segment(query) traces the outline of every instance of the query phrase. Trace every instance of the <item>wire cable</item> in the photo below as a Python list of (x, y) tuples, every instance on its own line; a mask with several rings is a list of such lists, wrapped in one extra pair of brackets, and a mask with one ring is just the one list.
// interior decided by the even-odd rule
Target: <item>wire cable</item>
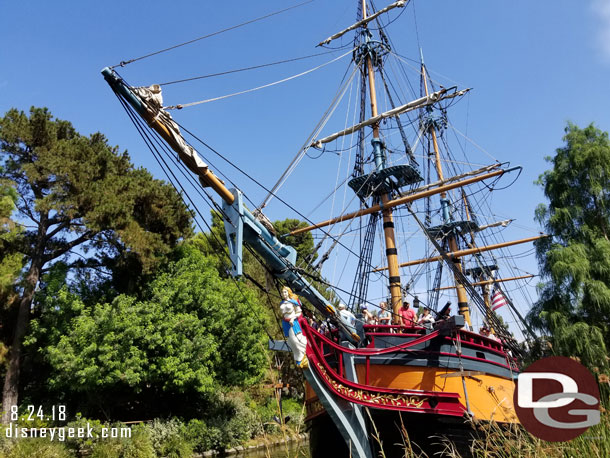
[(197, 80), (204, 79), (236, 73), (257, 69), (303, 60), (333, 53), (333, 51), (329, 51), (327, 52), (321, 53), (289, 59), (263, 64), (247, 67), (215, 73), (193, 77), (162, 83), (157, 83), (161, 86), (166, 86), (174, 84), (193, 81)]
[(180, 47), (208, 38), (245, 26), (285, 12), (313, 2), (315, 0), (309, 0), (298, 4), (260, 17), (211, 33), (161, 50), (160, 50), (135, 58), (126, 61), (122, 61), (118, 64), (117, 64), (109, 68), (113, 69), (119, 66), (123, 67), (128, 64), (154, 56)]

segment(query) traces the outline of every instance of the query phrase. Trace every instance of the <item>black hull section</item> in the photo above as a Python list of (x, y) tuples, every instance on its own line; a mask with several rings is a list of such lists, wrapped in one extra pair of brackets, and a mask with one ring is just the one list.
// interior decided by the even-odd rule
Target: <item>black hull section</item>
[[(392, 412), (376, 410), (370, 410), (374, 426), (369, 421), (369, 430), (374, 437), (378, 433), (378, 438), (371, 437), (370, 442), (374, 456), (384, 456), (388, 458), (402, 458), (409, 455), (404, 452), (410, 448), (417, 454), (424, 453), (431, 457), (446, 456), (448, 448), (447, 441), (451, 442), (451, 446), (464, 458), (471, 457), (470, 446), (477, 433), (470, 423), (463, 419), (453, 418), (442, 416)], [(355, 455), (349, 451), (338, 430), (328, 415), (323, 414), (309, 421), (310, 433), (310, 452), (312, 458), (349, 458)], [(383, 449), (383, 455), (379, 454)]]

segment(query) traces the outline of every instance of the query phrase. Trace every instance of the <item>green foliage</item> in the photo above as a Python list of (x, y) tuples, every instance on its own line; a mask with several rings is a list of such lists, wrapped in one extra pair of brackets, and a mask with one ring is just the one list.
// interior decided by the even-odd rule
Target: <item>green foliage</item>
[(177, 419), (172, 419), (165, 422), (155, 419), (149, 427), (151, 442), (157, 456), (165, 456), (173, 458), (190, 458), (193, 454), (193, 449), (190, 443), (182, 436), (183, 424)]
[[(277, 432), (280, 425), (274, 419), (274, 417), (280, 417), (280, 411), (277, 398), (272, 396), (267, 399), (267, 402), (256, 406), (256, 410), (264, 425), (266, 432), (270, 433)], [(292, 430), (299, 430), (303, 428), (305, 418), (303, 406), (303, 402), (296, 399), (284, 396), (282, 399), (282, 410), (284, 417), (290, 417), (289, 424)]]
[[(73, 428), (77, 430), (82, 427), (86, 432), (90, 427), (93, 438), (86, 437), (82, 438), (75, 437), (71, 438), (66, 437), (66, 444), (68, 448), (72, 450), (79, 456), (89, 456), (103, 458), (153, 458), (157, 456), (154, 449), (151, 438), (152, 434), (151, 429), (147, 424), (140, 424), (130, 427), (120, 423), (104, 423), (100, 421), (83, 417), (78, 414), (76, 420), (70, 422), (65, 425), (66, 428)], [(108, 438), (110, 437), (102, 437), (102, 430), (105, 427), (107, 432), (114, 428), (120, 429), (129, 428), (131, 431), (131, 437)]]
[[(259, 380), (265, 363), (264, 312), (252, 292), (236, 284), (233, 280), (220, 278), (213, 261), (191, 246), (186, 244), (180, 248), (178, 259), (171, 263), (152, 280), (141, 297), (120, 295), (111, 302), (88, 305), (66, 287), (53, 290), (59, 282), (49, 281), (49, 294), (45, 295), (43, 315), (32, 322), (32, 332), (27, 341), (29, 347), (44, 344), (39, 350), (52, 368), (46, 383), (55, 391), (86, 396), (113, 396), (112, 406), (104, 409), (120, 410), (129, 404), (150, 414), (158, 409), (164, 415), (163, 392), (175, 411), (178, 398), (172, 399), (170, 395), (184, 395), (192, 398), (183, 401), (195, 406), (198, 400), (208, 399), (220, 386), (247, 385)], [(152, 403), (147, 406), (141, 404), (147, 399)], [(73, 408), (76, 400), (71, 398)]]
[(538, 206), (535, 216), (550, 236), (535, 243), (542, 275), (546, 281), (541, 287), (540, 299), (530, 314), (533, 323), (551, 334), (553, 348), (556, 353), (571, 356), (577, 356), (590, 367), (605, 366), (610, 337), (610, 144), (607, 134), (591, 125), (583, 129), (569, 123), (564, 138), (565, 146), (556, 150), (556, 156), (547, 159), (554, 167), (540, 176), (538, 182), (543, 188), (550, 204)]
[[(223, 219), (221, 215), (218, 211), (212, 210), (211, 213), (212, 223), (210, 227), (210, 232), (204, 233), (197, 233), (189, 242), (204, 254), (215, 260), (217, 269), (220, 272), (225, 273), (230, 266), (229, 254), (227, 245)], [(251, 255), (244, 250), (245, 263), (252, 262)]]
[(222, 396), (209, 406), (204, 419), (193, 419), (184, 425), (183, 432), (185, 438), (194, 445), (196, 451), (201, 452), (212, 449), (222, 450), (242, 444), (246, 441), (262, 433), (262, 424), (256, 412), (248, 406), (242, 393), (231, 393), (227, 396)]
[(204, 335), (211, 335), (215, 340), (209, 351), (214, 352), (222, 363), (216, 367), (216, 372), (221, 382), (226, 386), (250, 384), (260, 378), (265, 361), (266, 340), (263, 332), (265, 324), (263, 309), (252, 292), (240, 285), (232, 279), (224, 280), (213, 267), (213, 261), (186, 243), (182, 248), (184, 257), (171, 265), (167, 272), (156, 278), (150, 289), (152, 295), (151, 300), (167, 307), (173, 306), (174, 310), (180, 313), (196, 313), (200, 321), (199, 334)]
[(9, 295), (14, 291), (13, 287), (23, 265), (23, 255), (17, 251), (14, 250), (13, 246), (20, 238), (23, 231), (21, 227), (12, 219), (12, 215), (16, 208), (15, 204), (18, 198), (16, 191), (13, 187), (0, 181), (0, 302), (7, 304)]
[(276, 231), (282, 242), (295, 248), (297, 252), (297, 258), (300, 262), (308, 258), (310, 264), (317, 258), (317, 254), (314, 251), (314, 242), (311, 232), (306, 232), (295, 235), (287, 235), (292, 231), (309, 226), (306, 222), (295, 219), (286, 219), (281, 221), (275, 221), (273, 224)]
[[(18, 196), (15, 190), (11, 185), (0, 180), (0, 323), (11, 322), (14, 318), (14, 314), (11, 306), (17, 295), (15, 286), (20, 274), (23, 264), (24, 257), (21, 253), (15, 250), (14, 245), (20, 238), (23, 232), (22, 228), (12, 218)], [(8, 349), (2, 340), (7, 340), (0, 327), (0, 367), (4, 366)]]
[(132, 435), (131, 440), (124, 444), (123, 451), (123, 458), (154, 458), (157, 456), (155, 453), (151, 438), (151, 434), (149, 428), (141, 424), (132, 428)]
[(91, 450), (101, 439), (102, 428), (111, 426), (109, 424), (105, 424), (101, 421), (93, 419), (84, 418), (79, 412), (73, 421), (68, 422), (65, 426), (67, 428), (75, 428), (75, 430), (83, 427), (85, 431), (89, 427), (92, 431), (93, 438), (87, 437), (74, 437), (72, 438), (66, 437), (65, 441), (69, 448), (76, 451), (83, 450)]
[[(134, 288), (137, 279), (150, 272), (163, 261), (180, 239), (191, 234), (191, 217), (180, 197), (171, 186), (153, 178), (146, 170), (134, 168), (126, 152), (119, 153), (118, 147), (111, 147), (100, 132), (87, 137), (78, 134), (68, 121), (54, 119), (47, 109), (32, 107), (28, 115), (15, 109), (9, 110), (0, 120), (0, 182), (12, 184), (17, 192), (17, 219), (24, 221), (24, 232), (17, 237), (2, 236), (3, 262), (5, 252), (23, 254), (28, 268), (19, 286), (18, 311), (8, 312), (9, 326), (3, 327), (1, 338), (5, 344), (12, 340), (3, 389), (3, 404), (17, 405), (22, 361), (22, 342), (28, 328), (35, 292), (42, 274), (60, 260), (70, 266), (107, 274), (114, 271), (118, 289), (126, 291)], [(1, 207), (6, 211), (6, 194), (3, 190)], [(85, 262), (75, 257), (83, 254), (89, 254)], [(13, 258), (12, 267), (21, 260)], [(4, 412), (2, 422), (8, 421)]]
[(109, 439), (107, 440), (99, 441), (92, 447), (90, 458), (121, 458), (121, 454), (123, 446), (120, 440), (116, 439)]
[(0, 450), (1, 456), (5, 458), (73, 458), (74, 456), (63, 443), (51, 441), (47, 439), (35, 438), (26, 438), (15, 441), (5, 442)]
[[(127, 250), (137, 254), (143, 270), (150, 270), (177, 240), (191, 232), (191, 219), (183, 203), (172, 187), (152, 177), (147, 171), (133, 167), (126, 152), (119, 153), (118, 148), (109, 146), (105, 137), (100, 132), (87, 137), (79, 135), (68, 121), (55, 120), (46, 108), (31, 108), (29, 115), (14, 109), (7, 112), (4, 118), (0, 118), (0, 147), (3, 152), (1, 177), (15, 182), (19, 197), (17, 205), (21, 217), (33, 221), (35, 228), (26, 232), (27, 243), (19, 248), (29, 257), (42, 256), (49, 261), (65, 254), (76, 246), (83, 244), (83, 249), (99, 248), (101, 258)], [(48, 240), (40, 247), (41, 232)]]

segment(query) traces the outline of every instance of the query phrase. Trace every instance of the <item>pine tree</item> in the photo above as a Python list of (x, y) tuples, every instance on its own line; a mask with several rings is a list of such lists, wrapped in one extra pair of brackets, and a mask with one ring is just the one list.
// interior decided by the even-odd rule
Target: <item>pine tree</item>
[(17, 405), (23, 338), (27, 330), (35, 291), (42, 274), (48, 271), (58, 261), (66, 262), (69, 267), (74, 265), (72, 253), (97, 253), (97, 262), (100, 266), (112, 259), (129, 259), (131, 268), (131, 275), (136, 276), (142, 271), (149, 272), (180, 238), (191, 233), (191, 218), (180, 198), (171, 186), (152, 178), (147, 171), (133, 167), (126, 152), (120, 153), (117, 147), (111, 147), (100, 132), (87, 137), (78, 134), (68, 121), (54, 119), (46, 108), (32, 108), (29, 114), (13, 109), (0, 119), (0, 178), (14, 183), (18, 198), (16, 203), (18, 219), (25, 222), (26, 232), (7, 246), (9, 250), (22, 253), (27, 261), (22, 275), (15, 322), (11, 327), (12, 339), (3, 392), (3, 423), (7, 420), (10, 406)]
[(5, 367), (8, 350), (3, 338), (8, 331), (3, 324), (11, 321), (12, 315), (12, 304), (16, 297), (16, 283), (23, 264), (23, 255), (11, 248), (23, 233), (21, 226), (12, 218), (18, 197), (14, 188), (10, 183), (0, 181), (0, 368)]

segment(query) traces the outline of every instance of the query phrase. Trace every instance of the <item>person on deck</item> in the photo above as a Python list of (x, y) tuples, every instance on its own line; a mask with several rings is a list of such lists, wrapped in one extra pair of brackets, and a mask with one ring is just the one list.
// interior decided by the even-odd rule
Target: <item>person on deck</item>
[(378, 319), (380, 325), (389, 325), (391, 324), (392, 316), (391, 312), (388, 309), (387, 304), (386, 302), (382, 302), (378, 305), (380, 306), (380, 310), (379, 314)]
[(411, 308), (408, 301), (404, 301), (402, 306), (399, 311), (402, 326), (411, 327), (417, 324), (417, 320), (418, 320), (416, 312)]
[(371, 325), (375, 324), (375, 318), (373, 314), (369, 311), (367, 306), (362, 304), (361, 309), (364, 321), (364, 324)]
[[(339, 311), (339, 315), (342, 322), (351, 334), (356, 334), (356, 318), (352, 312), (348, 310), (346, 305), (344, 303), (340, 303), (338, 307)], [(341, 332), (343, 339), (347, 339), (347, 336), (343, 335), (345, 331), (341, 330)]]
[(491, 329), (486, 325), (484, 325), (480, 330), (480, 334), (482, 335), (498, 342), (500, 342), (500, 340), (497, 336), (492, 333), (491, 334)]
[(308, 367), (308, 360), (306, 354), (307, 339), (303, 334), (298, 319), (302, 314), (300, 301), (296, 295), (288, 287), (284, 287), (281, 291), (282, 299), (280, 306), (280, 311), (282, 315), (282, 326), (284, 335), (288, 345), (291, 349), (297, 365), (304, 369)]
[(435, 321), (433, 317), (430, 313), (430, 309), (428, 307), (424, 307), (423, 311), (418, 320), (417, 324), (424, 327), (427, 329), (432, 329)]

